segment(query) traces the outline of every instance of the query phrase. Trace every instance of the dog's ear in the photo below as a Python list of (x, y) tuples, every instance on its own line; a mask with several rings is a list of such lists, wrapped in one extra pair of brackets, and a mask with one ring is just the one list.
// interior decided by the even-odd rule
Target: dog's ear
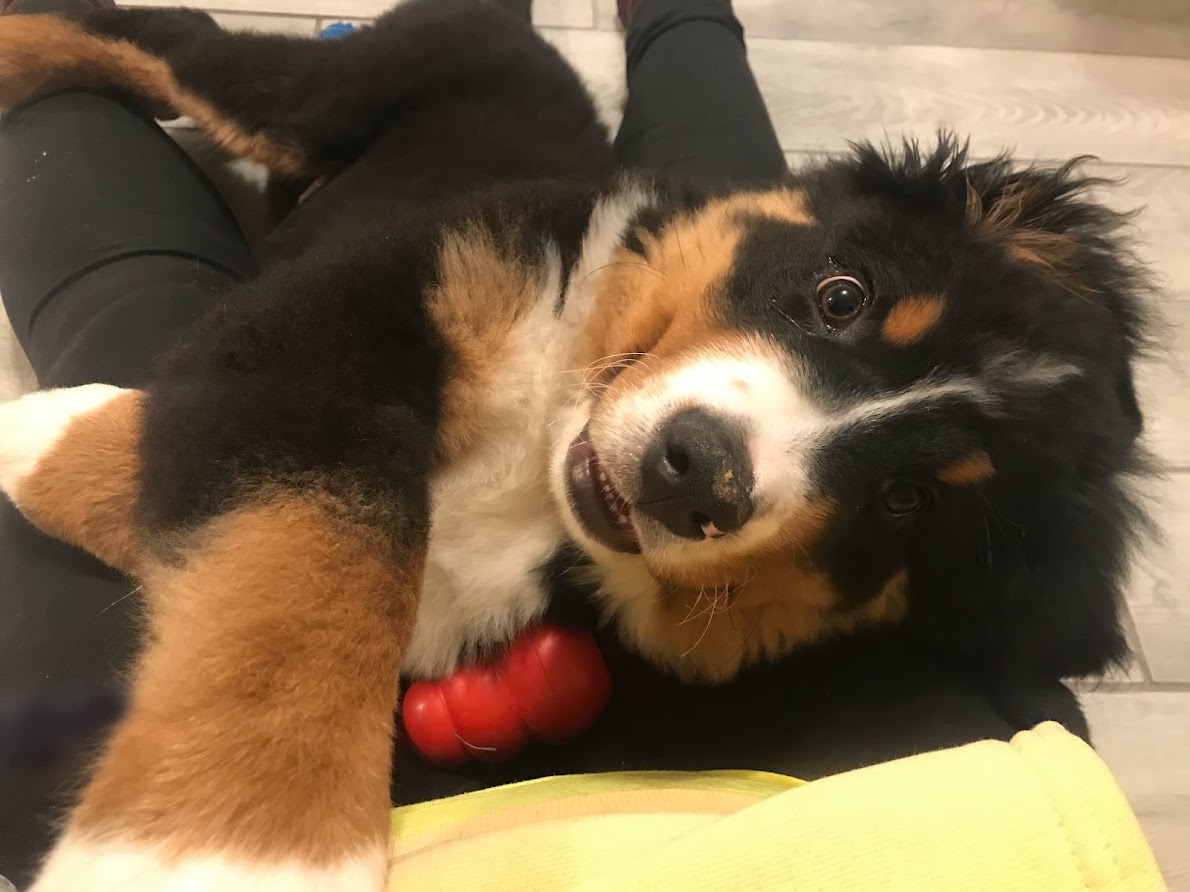
[(843, 177), (849, 190), (894, 201), (911, 214), (942, 214), (987, 244), (998, 246), (1015, 259), (1071, 293), (1107, 307), (1119, 319), (1125, 338), (1139, 341), (1144, 321), (1137, 296), (1151, 285), (1148, 276), (1135, 259), (1125, 234), (1131, 215), (1119, 213), (1102, 202), (1102, 193), (1119, 182), (1088, 173), (1089, 157), (1079, 157), (1059, 166), (1019, 166), (1005, 154), (985, 161), (971, 161), (967, 144), (944, 131), (930, 148), (908, 138), (899, 146), (878, 147), (869, 143), (853, 143), (852, 156), (824, 166), (824, 177)]
[(1054, 171), (1031, 168), (1013, 171), (1001, 160), (969, 167), (966, 179), (966, 224), (978, 233), (1001, 244), (1015, 259), (1042, 267), (1060, 281), (1078, 287), (1078, 277), (1072, 274), (1080, 251), (1079, 236), (1089, 229), (1096, 230), (1103, 226), (1095, 207), (1073, 197), (1092, 184), (1071, 176), (1072, 164)]
[(1122, 589), (1136, 535), (1145, 531), (1145, 518), (1135, 494), (1136, 476), (1149, 468), (1137, 441), (1142, 425), (1131, 371), (1144, 346), (1156, 288), (1129, 248), (1127, 218), (1103, 204), (1101, 191), (1112, 184), (1089, 174), (1082, 158), (1063, 165), (1020, 167), (1005, 156), (986, 161), (970, 161), (966, 146), (945, 133), (931, 149), (910, 141), (898, 149), (858, 145), (852, 158), (826, 170), (825, 176), (843, 178), (843, 188), (892, 206), (900, 218), (930, 218), (945, 232), (966, 276), (982, 287), (992, 313), (1012, 316), (1012, 344), (1069, 359), (1080, 371), (1061, 385), (1007, 398), (987, 437), (996, 474), (977, 489), (938, 500), (909, 557), (910, 624), (933, 648), (974, 668), (995, 690), (1024, 690), (1066, 677), (1100, 673), (1128, 654), (1121, 627)]
[(961, 168), (965, 190), (965, 223), (980, 237), (1003, 247), (1012, 257), (1039, 270), (1072, 293), (1103, 305), (1118, 315), (1131, 336), (1139, 336), (1143, 321), (1137, 307), (1137, 293), (1149, 286), (1147, 274), (1134, 257), (1124, 230), (1132, 215), (1117, 212), (1104, 203), (1101, 195), (1119, 182), (1084, 172), (1091, 158), (1079, 157), (1057, 167), (1016, 166), (1005, 156), (985, 162), (966, 164)]
[(1016, 167), (1003, 157), (965, 166), (965, 224), (981, 238), (999, 246), (1017, 261), (1106, 319), (1113, 343), (1104, 345), (1102, 358), (1124, 421), (1137, 437), (1143, 423), (1134, 386), (1132, 364), (1149, 346), (1147, 332), (1155, 327), (1157, 311), (1151, 297), (1160, 291), (1133, 252), (1126, 231), (1132, 215), (1117, 212), (1104, 203), (1101, 196), (1119, 181), (1085, 174), (1088, 158), (1078, 158), (1057, 167)]
[(1124, 585), (1135, 542), (1147, 523), (1128, 474), (1120, 472), (1096, 474), (1073, 468), (1066, 471), (1020, 467), (962, 505), (951, 505), (915, 547), (909, 570), (913, 586), (910, 622), (930, 647), (971, 668), (988, 686), (1007, 690), (1074, 677), (1098, 675), (1126, 660), (1129, 652), (1121, 621)]

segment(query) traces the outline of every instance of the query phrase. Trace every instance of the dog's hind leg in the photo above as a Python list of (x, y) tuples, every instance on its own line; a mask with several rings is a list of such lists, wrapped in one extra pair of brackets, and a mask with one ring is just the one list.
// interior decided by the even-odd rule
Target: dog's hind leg
[[(418, 611), (429, 525), (423, 430), (407, 411), (351, 408), (339, 452), (315, 433), (331, 398), (264, 385), (246, 401), (229, 405), (222, 386), (193, 384), (144, 392), (94, 385), (37, 393), (0, 406), (0, 487), (40, 528), (91, 551), (137, 578), (148, 624), (145, 647), (132, 674), (131, 702), (34, 888), (38, 892), (142, 890), (146, 892), (378, 892), (384, 886), (389, 822), (389, 776), (399, 668)], [(274, 419), (296, 419), (293, 429), (276, 430), (266, 422), (244, 434), (245, 417), (261, 414), (261, 399), (277, 394)], [(190, 495), (216, 491), (196, 509)]]
[(339, 169), (354, 158), (380, 129), (397, 119), (402, 111), (439, 98), (445, 89), (494, 97), (497, 89), (546, 94), (559, 77), (577, 86), (577, 79), (562, 60), (519, 15), (490, 0), (414, 0), (391, 11), (369, 27), (333, 41), (215, 30), (201, 16), (177, 11), (107, 10), (74, 21), (48, 16), (7, 16), (0, 20), (0, 106), (9, 107), (47, 93), (67, 89), (116, 90), (189, 117), (234, 155), (257, 161), (276, 173), (295, 177), (314, 176)]
[(408, 505), (404, 525), (381, 530), (368, 520), (370, 507), (314, 488), (278, 486), (250, 496), (181, 536), (168, 559), (147, 561), (141, 577), (149, 623), (146, 647), (133, 674), (131, 701), (53, 852), (46, 861), (32, 892), (379, 892), (385, 887), (389, 826), (389, 776), (401, 654), (412, 633), (424, 566), (426, 519)]

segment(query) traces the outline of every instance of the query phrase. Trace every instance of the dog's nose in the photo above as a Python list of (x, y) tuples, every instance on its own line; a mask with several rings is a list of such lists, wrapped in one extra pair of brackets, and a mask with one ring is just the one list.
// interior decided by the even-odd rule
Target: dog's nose
[(753, 471), (743, 433), (707, 410), (696, 408), (681, 411), (667, 421), (647, 448), (642, 465), (642, 494), (634, 509), (652, 517), (678, 536), (694, 539), (713, 538), (739, 530), (753, 513)]

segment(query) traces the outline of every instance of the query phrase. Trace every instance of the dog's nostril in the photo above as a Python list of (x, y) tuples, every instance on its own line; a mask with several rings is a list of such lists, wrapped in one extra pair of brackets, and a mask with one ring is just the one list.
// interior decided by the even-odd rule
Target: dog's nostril
[(680, 476), (685, 474), (689, 471), (690, 463), (689, 455), (682, 447), (671, 442), (666, 444), (665, 457), (666, 464), (676, 475)]
[(646, 449), (641, 463), (641, 497), (636, 505), (636, 510), (660, 523), (675, 535), (696, 540), (719, 537), (739, 530), (751, 516), (754, 508), (752, 497), (753, 474), (745, 431), (727, 418), (703, 408), (681, 410), (668, 419)]

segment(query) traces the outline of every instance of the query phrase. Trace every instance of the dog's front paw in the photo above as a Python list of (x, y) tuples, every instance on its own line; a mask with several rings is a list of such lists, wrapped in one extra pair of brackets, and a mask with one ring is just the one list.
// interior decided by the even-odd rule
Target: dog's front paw
[(381, 846), (331, 864), (304, 863), (295, 859), (272, 861), (248, 858), (241, 854), (214, 852), (172, 853), (163, 845), (106, 839), (93, 841), (74, 831), (65, 836), (50, 855), (30, 892), (176, 892), (382, 892), (385, 886), (387, 854)]

